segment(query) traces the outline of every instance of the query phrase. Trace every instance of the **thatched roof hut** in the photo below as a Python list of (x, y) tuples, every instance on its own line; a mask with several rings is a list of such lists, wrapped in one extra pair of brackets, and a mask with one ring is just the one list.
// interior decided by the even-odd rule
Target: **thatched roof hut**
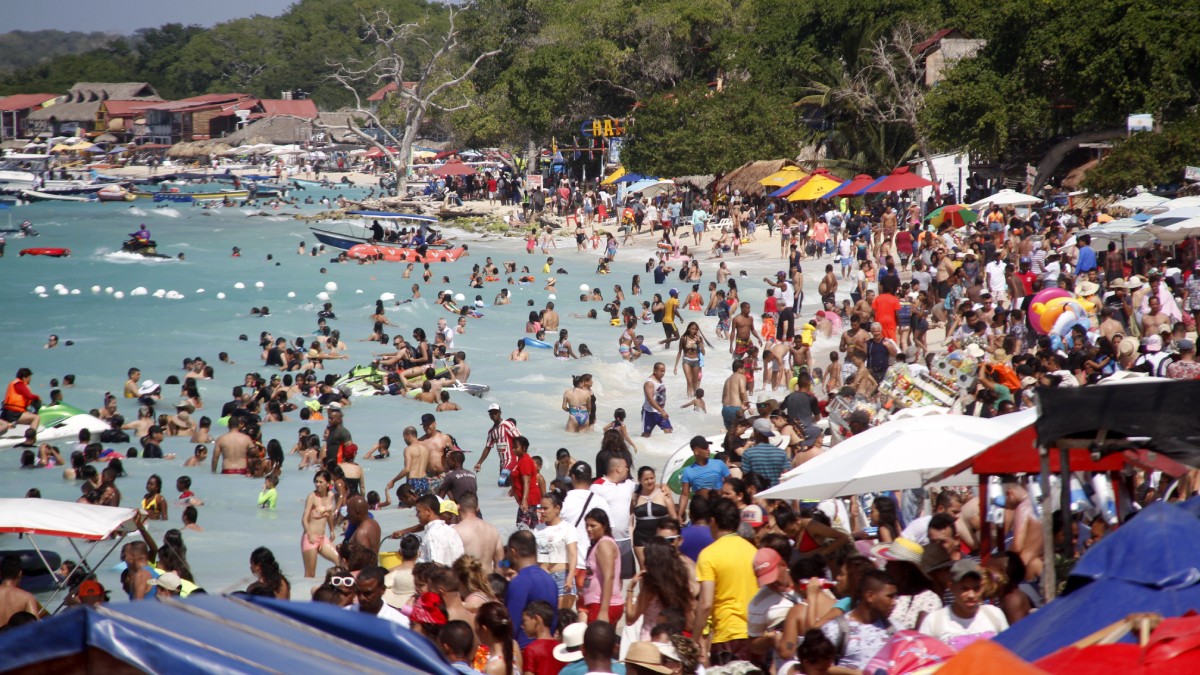
[(799, 166), (796, 162), (790, 159), (775, 159), (773, 160), (761, 160), (749, 162), (735, 169), (719, 179), (715, 187), (717, 192), (738, 191), (744, 196), (754, 196), (764, 192), (765, 188), (759, 181), (787, 166)]

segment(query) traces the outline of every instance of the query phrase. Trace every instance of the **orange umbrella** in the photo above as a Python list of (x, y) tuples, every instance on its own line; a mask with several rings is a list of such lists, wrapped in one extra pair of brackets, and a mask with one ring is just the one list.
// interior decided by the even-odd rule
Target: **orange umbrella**
[(990, 640), (980, 640), (973, 643), (957, 655), (946, 662), (936, 671), (937, 675), (1050, 675), (1045, 671), (1028, 663), (1003, 647)]

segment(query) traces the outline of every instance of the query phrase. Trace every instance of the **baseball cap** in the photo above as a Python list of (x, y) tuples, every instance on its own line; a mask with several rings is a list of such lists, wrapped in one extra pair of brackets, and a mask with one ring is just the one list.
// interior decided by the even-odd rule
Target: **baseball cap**
[(445, 500), (440, 502), (440, 514), (446, 514), (459, 515), (459, 506), (454, 500)]
[(758, 418), (752, 423), (752, 427), (755, 432), (765, 437), (770, 438), (775, 436), (774, 428), (769, 419)]
[(749, 525), (754, 528), (762, 527), (766, 521), (765, 515), (762, 507), (755, 504), (751, 504), (741, 510), (740, 515), (741, 522)]
[(877, 545), (871, 549), (873, 555), (886, 561), (892, 561), (907, 562), (919, 565), (924, 554), (924, 546), (914, 541), (901, 537), (889, 543)]
[(670, 296), (674, 297), (678, 296), (678, 290), (674, 288), (670, 289), (669, 294)]
[(105, 592), (103, 586), (98, 582), (94, 580), (85, 580), (80, 585), (78, 589), (78, 598), (104, 597)]
[(786, 277), (786, 272), (784, 271), (777, 271), (776, 276), (779, 277)]
[(698, 436), (693, 437), (689, 443), (690, 447), (694, 448), (698, 447), (709, 448), (711, 444), (704, 436), (696, 435)]
[(753, 559), (753, 567), (758, 583), (760, 587), (776, 582), (779, 578), (782, 565), (782, 559), (778, 553), (774, 550), (769, 548), (762, 548), (758, 550)]
[(951, 579), (956, 582), (961, 580), (967, 576), (972, 575), (982, 578), (982, 570), (978, 564), (973, 560), (965, 558), (954, 563), (950, 569)]
[(501, 409), (500, 405), (496, 403), (494, 403), (490, 405), (489, 406), (487, 410), (490, 412), (493, 411), (500, 411)]
[(182, 587), (182, 581), (178, 574), (174, 572), (165, 572), (156, 578), (149, 579), (147, 585), (164, 589), (168, 591), (176, 592)]
[(1143, 344), (1147, 352), (1158, 352), (1162, 350), (1163, 346), (1161, 335), (1152, 335), (1147, 337), (1143, 340)]

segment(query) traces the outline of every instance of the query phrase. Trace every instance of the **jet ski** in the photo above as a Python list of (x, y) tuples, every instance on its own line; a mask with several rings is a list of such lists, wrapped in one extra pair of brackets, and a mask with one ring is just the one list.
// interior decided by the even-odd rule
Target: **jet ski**
[(123, 242), (121, 250), (126, 252), (144, 256), (150, 258), (170, 258), (170, 256), (159, 254), (156, 249), (156, 242), (153, 240), (138, 240), (132, 238)]
[[(37, 439), (40, 443), (66, 439), (77, 440), (80, 430), (86, 428), (95, 436), (109, 428), (108, 423), (66, 403), (42, 407), (38, 412), (42, 423), (38, 430)], [(0, 436), (0, 449), (12, 448), (23, 441), (27, 425), (16, 425)]]

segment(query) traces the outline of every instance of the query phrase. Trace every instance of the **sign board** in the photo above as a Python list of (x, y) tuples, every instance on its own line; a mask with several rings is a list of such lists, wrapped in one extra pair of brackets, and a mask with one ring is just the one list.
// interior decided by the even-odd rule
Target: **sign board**
[(525, 189), (528, 191), (541, 190), (543, 186), (543, 176), (540, 174), (527, 174), (525, 178)]
[(1127, 119), (1127, 129), (1129, 133), (1144, 131), (1153, 131), (1153, 114), (1130, 114)]
[(621, 162), (621, 152), (623, 139), (619, 138), (614, 138), (609, 141), (608, 155), (606, 159), (606, 163), (612, 165), (619, 165)]
[(611, 138), (625, 136), (625, 121), (621, 119), (609, 118), (596, 118), (591, 120), (585, 120), (581, 125), (580, 129), (582, 134), (588, 138)]
[(1185, 166), (1184, 180), (1189, 181), (1200, 182), (1200, 167), (1190, 166)]

